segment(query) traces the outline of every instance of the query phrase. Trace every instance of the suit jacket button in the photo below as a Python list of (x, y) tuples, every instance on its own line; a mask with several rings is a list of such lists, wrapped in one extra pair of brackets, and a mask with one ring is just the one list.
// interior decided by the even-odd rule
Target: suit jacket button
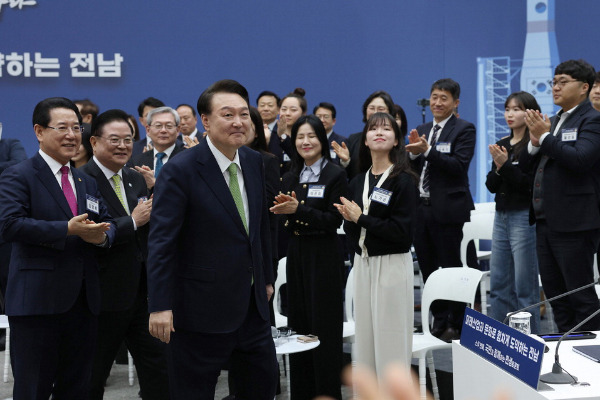
[(303, 184), (303, 188), (307, 188), (307, 185), (305, 184)]
[(298, 220), (296, 220), (296, 223), (300, 223), (300, 221)]
[(283, 166), (283, 164), (280, 164), (280, 168), (284, 167)]
[(299, 203), (301, 204), (305, 204), (305, 201), (303, 200)]

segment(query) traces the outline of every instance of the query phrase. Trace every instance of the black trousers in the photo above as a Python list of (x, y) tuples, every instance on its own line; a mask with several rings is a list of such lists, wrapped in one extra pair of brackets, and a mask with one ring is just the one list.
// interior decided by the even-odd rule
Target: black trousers
[(13, 399), (18, 400), (48, 400), (51, 395), (56, 399), (65, 400), (79, 400), (87, 398), (91, 373), (92, 360), (97, 331), (97, 317), (90, 312), (87, 304), (84, 286), (72, 308), (65, 313), (53, 315), (25, 316), (9, 316), (11, 361), (14, 378)]
[[(235, 377), (236, 399), (272, 400), (275, 395), (278, 376), (278, 366), (269, 321), (263, 320), (258, 312), (254, 295), (254, 289), (251, 289), (252, 295), (247, 315), (243, 324), (235, 332), (211, 334), (187, 331), (177, 327), (171, 335), (171, 341), (167, 347), (167, 355), (171, 400), (213, 400), (218, 377), (223, 366), (230, 360), (230, 371)], [(175, 321), (178, 316), (174, 314)]]
[(162, 400), (169, 399), (168, 379), (166, 355), (166, 345), (159, 340), (151, 336), (148, 329), (148, 306), (145, 293), (140, 292), (131, 308), (125, 311), (117, 312), (102, 312), (98, 319), (98, 338), (94, 358), (89, 396), (90, 400), (102, 400), (104, 392), (104, 384), (108, 377), (120, 345), (124, 340), (133, 358), (140, 385), (141, 398), (145, 400), (151, 399)]
[[(414, 238), (414, 246), (424, 281), (436, 270), (440, 267), (458, 267), (463, 265), (460, 257), (460, 247), (463, 236), (463, 223), (455, 224), (441, 224), (434, 218), (432, 207), (421, 203), (418, 207)], [(434, 301), (431, 306), (431, 311), (434, 316), (434, 329), (442, 329), (448, 326), (458, 329), (462, 326), (465, 304), (461, 303), (445, 301)]]
[[(550, 229), (545, 221), (538, 221), (536, 228), (539, 269), (543, 287), (546, 297), (549, 298), (594, 282), (593, 267), (594, 255), (597, 251), (600, 240), (600, 229), (576, 232), (557, 232)], [(594, 288), (592, 287), (551, 302), (555, 321), (560, 332), (566, 332), (600, 308), (600, 303)], [(600, 330), (600, 317), (597, 316), (582, 326), (580, 330)]]

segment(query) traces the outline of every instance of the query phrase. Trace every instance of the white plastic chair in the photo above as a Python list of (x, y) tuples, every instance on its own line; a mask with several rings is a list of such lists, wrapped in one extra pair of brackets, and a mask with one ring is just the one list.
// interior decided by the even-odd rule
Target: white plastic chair
[[(470, 221), (465, 223), (463, 227), (463, 237), (460, 251), (461, 257), (461, 261), (464, 267), (468, 267), (467, 262), (467, 248), (470, 241), (474, 241), (478, 261), (485, 260), (489, 260), (491, 255), (491, 251), (485, 251), (479, 250), (479, 240), (492, 240), (495, 212), (493, 209), (489, 212), (489, 208), (483, 208), (473, 210), (471, 214)], [(482, 314), (487, 315), (487, 294), (490, 271), (484, 271), (480, 289)], [(492, 203), (479, 203), (482, 204), (494, 204)]]
[(432, 351), (447, 348), (451, 348), (451, 344), (441, 340), (431, 334), (429, 326), (429, 314), (431, 303), (435, 300), (447, 300), (467, 303), (473, 305), (477, 288), (482, 276), (482, 272), (473, 268), (451, 267), (435, 270), (425, 283), (421, 306), (421, 317), (423, 329), (423, 334), (413, 334), (412, 357), (419, 359), (419, 376), (421, 399), (426, 399), (426, 369), (429, 368), (433, 394), (435, 399), (439, 400), (439, 394)]
[(5, 352), (4, 367), (3, 382), (8, 382), (8, 376), (10, 368), (10, 331), (8, 319), (7, 315), (0, 315), (0, 329), (5, 329), (6, 331)]
[(354, 267), (349, 272), (346, 284), (345, 293), (345, 321), (343, 324), (343, 337), (345, 342), (352, 343), (354, 342), (355, 329), (354, 310)]
[(285, 257), (280, 259), (278, 265), (278, 275), (275, 283), (274, 292), (273, 304), (275, 319), (275, 327), (282, 327), (287, 326), (287, 317), (281, 314), (280, 309), (280, 290), (281, 286), (287, 282), (286, 271), (287, 258)]
[(129, 385), (132, 386), (134, 385), (134, 372), (135, 368), (133, 359), (131, 354), (128, 350), (128, 377)]

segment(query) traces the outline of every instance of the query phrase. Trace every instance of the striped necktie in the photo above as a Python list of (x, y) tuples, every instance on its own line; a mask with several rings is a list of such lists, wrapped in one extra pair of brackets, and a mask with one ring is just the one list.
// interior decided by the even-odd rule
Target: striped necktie
[[(429, 192), (430, 180), (430, 171), (429, 164), (428, 162), (424, 174), (422, 187), (424, 192), (427, 193)], [(431, 148), (434, 148), (436, 144), (438, 131), (440, 130), (440, 127), (437, 123), (434, 127), (430, 145)]]
[(114, 174), (111, 178), (114, 184), (114, 189), (117, 196), (123, 207), (128, 214), (129, 214), (128, 209), (125, 202), (121, 188), (120, 181), (121, 183), (121, 178), (118, 174)]
[(231, 193), (237, 209), (243, 223), (245, 229), (247, 233), (249, 233), (244, 209), (242, 197), (238, 181), (237, 172), (238, 174), (237, 167), (236, 163), (231, 163), (228, 170), (230, 177), (229, 188)]

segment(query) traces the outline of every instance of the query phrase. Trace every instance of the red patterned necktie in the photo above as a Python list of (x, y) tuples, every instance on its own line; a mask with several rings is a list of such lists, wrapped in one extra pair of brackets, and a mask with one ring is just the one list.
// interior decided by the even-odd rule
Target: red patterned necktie
[(62, 189), (71, 210), (74, 216), (78, 215), (77, 210), (77, 201), (72, 187), (69, 181), (68, 177), (69, 171), (69, 167), (64, 166), (59, 169), (62, 175), (61, 179)]

